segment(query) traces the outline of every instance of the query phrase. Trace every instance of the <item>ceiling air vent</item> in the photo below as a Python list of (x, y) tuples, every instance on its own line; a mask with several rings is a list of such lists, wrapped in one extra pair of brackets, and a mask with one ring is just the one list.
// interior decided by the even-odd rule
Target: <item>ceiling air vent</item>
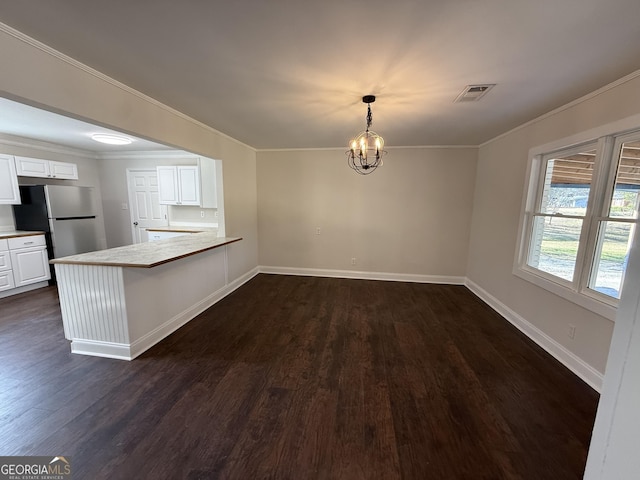
[(477, 101), (484, 96), (487, 92), (493, 88), (497, 84), (480, 84), (478, 85), (470, 85), (466, 86), (463, 90), (457, 97), (454, 101), (454, 103), (471, 102)]

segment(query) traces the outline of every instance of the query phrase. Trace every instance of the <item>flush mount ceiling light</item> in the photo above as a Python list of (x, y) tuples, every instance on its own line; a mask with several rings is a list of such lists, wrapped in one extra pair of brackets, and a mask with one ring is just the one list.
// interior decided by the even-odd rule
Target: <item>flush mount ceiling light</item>
[(367, 95), (362, 98), (363, 103), (367, 104), (366, 130), (353, 139), (350, 143), (350, 149), (346, 152), (349, 166), (358, 173), (364, 175), (371, 173), (379, 166), (382, 165), (382, 158), (386, 151), (384, 151), (384, 139), (369, 129), (372, 123), (372, 114), (370, 104), (375, 102), (375, 95)]
[(113, 134), (96, 133), (91, 136), (93, 140), (98, 142), (113, 145), (127, 145), (132, 143), (134, 141), (130, 138), (125, 136)]

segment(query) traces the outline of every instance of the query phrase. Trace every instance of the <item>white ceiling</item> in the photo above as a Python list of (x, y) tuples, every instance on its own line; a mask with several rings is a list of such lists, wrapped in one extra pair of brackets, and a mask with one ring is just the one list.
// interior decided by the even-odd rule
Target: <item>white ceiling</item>
[[(377, 95), (373, 110), (373, 129), (383, 136), (388, 146), (436, 145), (476, 145), (640, 69), (640, 0), (367, 0), (325, 0), (317, 3), (304, 0), (182, 0), (92, 2), (85, 0), (0, 0), (0, 21), (254, 148), (340, 147), (365, 126), (366, 106), (360, 101), (363, 94)], [(467, 84), (498, 83), (479, 103), (452, 103)]]
[(164, 146), (126, 134), (124, 135), (134, 140), (131, 144), (124, 146), (109, 145), (92, 140), (91, 136), (96, 133), (122, 134), (118, 132), (43, 110), (12, 101), (4, 98), (0, 98), (0, 133), (19, 137), (35, 139), (46, 142), (94, 152), (137, 151), (155, 151), (169, 148)]

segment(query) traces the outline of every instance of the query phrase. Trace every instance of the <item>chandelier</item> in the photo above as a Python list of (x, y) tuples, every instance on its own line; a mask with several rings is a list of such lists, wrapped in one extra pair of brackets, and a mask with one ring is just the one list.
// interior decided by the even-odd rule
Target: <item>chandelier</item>
[(375, 95), (367, 95), (362, 98), (363, 103), (367, 104), (366, 130), (353, 139), (350, 144), (350, 149), (346, 152), (349, 166), (358, 173), (364, 175), (371, 173), (379, 166), (382, 165), (382, 158), (386, 151), (384, 151), (384, 139), (369, 129), (372, 123), (372, 114), (370, 104), (375, 102)]

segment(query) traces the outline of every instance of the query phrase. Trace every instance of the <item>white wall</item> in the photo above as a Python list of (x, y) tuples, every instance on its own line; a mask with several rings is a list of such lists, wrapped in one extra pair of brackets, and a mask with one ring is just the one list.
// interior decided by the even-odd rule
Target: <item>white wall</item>
[[(19, 184), (23, 185), (36, 184), (42, 184), (88, 186), (93, 187), (96, 203), (96, 213), (98, 228), (98, 239), (100, 248), (106, 248), (106, 242), (104, 224), (104, 215), (100, 201), (102, 192), (98, 170), (98, 162), (92, 153), (68, 148), (57, 145), (9, 135), (0, 135), (0, 152), (11, 155), (15, 155), (75, 163), (78, 168), (78, 180), (61, 180), (45, 178), (19, 177)], [(14, 228), (14, 220), (11, 206), (0, 206), (0, 229)]]
[[(123, 155), (119, 158), (117, 154), (110, 154), (105, 158), (99, 160), (100, 179), (103, 186), (102, 202), (105, 215), (105, 226), (107, 234), (107, 244), (109, 248), (125, 245), (133, 243), (132, 235), (130, 210), (122, 210), (122, 203), (129, 203), (127, 179), (127, 169), (149, 169), (154, 170), (157, 165), (192, 165), (196, 162), (195, 158), (186, 156), (180, 157), (168, 156), (165, 152), (158, 155), (139, 153), (133, 155)], [(179, 207), (174, 210), (179, 218), (179, 208), (189, 208), (187, 207)]]
[(12, 209), (11, 205), (0, 205), (0, 231), (8, 231), (13, 230), (15, 226), (13, 216)]
[[(475, 192), (467, 277), (501, 304), (520, 316), (552, 344), (556, 343), (570, 355), (575, 355), (576, 364), (584, 363), (585, 370), (594, 369), (600, 377), (604, 372), (613, 328), (613, 322), (516, 277), (512, 273), (529, 149), (602, 126), (640, 113), (640, 97), (636, 94), (640, 88), (640, 76), (630, 76), (617, 84), (502, 136), (480, 147)], [(567, 333), (569, 323), (576, 325), (575, 339), (570, 339)]]
[[(53, 50), (5, 26), (0, 25), (0, 62), (3, 72), (0, 78), (0, 95), (11, 99), (124, 132), (193, 153), (223, 161), (226, 235), (243, 237), (243, 241), (235, 243), (229, 250), (229, 282), (257, 266), (257, 224), (255, 154), (254, 150), (220, 133)], [(106, 185), (102, 195), (109, 198), (109, 191)]]
[[(382, 166), (367, 176), (358, 175), (348, 167), (344, 150), (295, 150), (258, 152), (258, 175), (259, 261), (264, 266), (394, 273), (430, 276), (465, 277), (477, 153), (476, 148), (391, 148)], [(356, 266), (351, 264), (351, 258), (356, 258)]]

